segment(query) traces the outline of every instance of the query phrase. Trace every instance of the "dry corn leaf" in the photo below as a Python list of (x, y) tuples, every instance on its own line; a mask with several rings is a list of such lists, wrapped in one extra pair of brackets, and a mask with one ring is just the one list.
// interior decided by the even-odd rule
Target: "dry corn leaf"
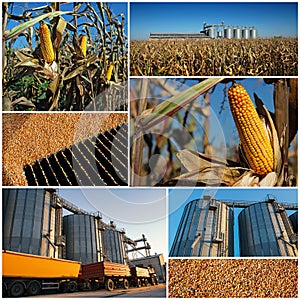
[(259, 180), (258, 176), (254, 175), (254, 172), (252, 170), (245, 172), (232, 186), (238, 187), (245, 186), (253, 186), (258, 184)]
[(276, 172), (270, 172), (272, 173), (268, 173), (259, 183), (259, 186), (264, 187), (269, 187), (274, 186), (276, 185), (278, 180), (278, 176), (277, 176)]

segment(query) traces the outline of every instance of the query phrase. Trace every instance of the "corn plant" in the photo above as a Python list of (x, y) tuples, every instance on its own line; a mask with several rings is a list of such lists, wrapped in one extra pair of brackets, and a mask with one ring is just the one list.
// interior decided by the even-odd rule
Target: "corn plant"
[[(297, 79), (292, 78), (286, 79), (273, 78), (258, 79), (256, 84), (272, 85), (274, 92), (273, 104), (275, 108), (275, 112), (270, 112), (256, 93), (252, 98), (241, 84), (237, 84), (233, 78), (185, 79), (162, 79), (158, 78), (142, 79), (135, 78), (131, 83), (131, 186), (165, 186), (184, 185), (188, 186), (203, 185), (213, 186), (217, 185), (226, 186), (274, 186), (295, 185), (297, 181), (297, 130), (298, 90)], [(238, 139), (225, 138), (223, 134), (224, 125), (219, 120), (211, 108), (210, 96), (219, 85), (224, 86), (224, 99), (219, 99), (221, 107), (219, 114), (225, 114), (231, 110), (230, 117), (234, 119)], [(209, 135), (212, 126), (216, 134), (214, 142)], [(228, 109), (224, 108), (225, 102), (229, 102)], [(189, 83), (187, 87), (183, 88), (185, 82)]]
[[(92, 3), (64, 3), (54, 2), (43, 6), (26, 8), (27, 3), (3, 3), (3, 110), (103, 110), (108, 111), (127, 110), (127, 44), (125, 12), (118, 15), (114, 14), (110, 4), (98, 2)], [(18, 5), (23, 5), (23, 13), (19, 15), (14, 14)]]

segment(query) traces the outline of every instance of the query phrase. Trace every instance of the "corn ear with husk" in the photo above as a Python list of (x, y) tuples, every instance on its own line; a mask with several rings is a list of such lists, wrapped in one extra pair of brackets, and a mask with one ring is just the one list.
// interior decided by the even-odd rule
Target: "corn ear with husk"
[(228, 91), (228, 95), (231, 111), (240, 137), (242, 148), (250, 167), (257, 175), (266, 175), (274, 170), (274, 155), (272, 146), (266, 131), (250, 97), (242, 85), (235, 83)]
[(106, 76), (106, 80), (109, 81), (111, 80), (113, 70), (114, 66), (114, 64), (110, 64), (107, 71)]
[(49, 29), (47, 25), (43, 22), (42, 22), (40, 26), (39, 36), (40, 38), (40, 44), (43, 57), (47, 63), (51, 63), (54, 61), (55, 57), (53, 46), (51, 38), (51, 34)]
[(82, 53), (84, 57), (86, 57), (87, 47), (87, 37), (83, 35), (79, 38), (79, 45)]

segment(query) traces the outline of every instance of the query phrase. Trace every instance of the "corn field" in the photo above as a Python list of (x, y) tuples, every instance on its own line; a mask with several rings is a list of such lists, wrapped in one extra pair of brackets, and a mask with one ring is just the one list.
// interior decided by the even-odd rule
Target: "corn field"
[(127, 110), (128, 43), (126, 34), (127, 30), (127, 7), (124, 3), (124, 13), (115, 14), (111, 4), (98, 2), (92, 3), (80, 3), (55, 2), (51, 3), (3, 3), (3, 110), (7, 111), (14, 110), (41, 110), (80, 111), (84, 110), (101, 111), (122, 111)]
[(131, 41), (130, 46), (130, 71), (132, 76), (237, 76), (294, 76), (298, 75), (298, 39), (294, 38), (273, 38), (271, 39), (239, 40), (228, 40), (224, 39), (220, 40), (185, 40), (160, 40), (138, 41)]

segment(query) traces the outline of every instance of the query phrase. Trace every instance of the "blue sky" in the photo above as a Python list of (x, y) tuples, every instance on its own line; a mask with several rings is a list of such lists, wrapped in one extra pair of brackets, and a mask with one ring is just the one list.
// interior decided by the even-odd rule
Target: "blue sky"
[[(13, 6), (10, 6), (9, 13), (16, 15), (21, 15), (25, 10), (42, 7), (47, 5), (51, 5), (51, 2), (14, 2)], [(111, 9), (114, 17), (120, 14), (124, 14), (125, 18), (125, 34), (128, 35), (128, 12), (127, 10), (128, 6), (126, 2), (108, 2)], [(61, 4), (60, 9), (65, 12), (69, 11), (73, 11), (73, 2)], [(8, 30), (20, 24), (19, 22), (14, 20), (9, 20), (8, 24), (6, 29)], [(90, 23), (91, 21), (87, 17), (82, 17), (78, 19), (78, 24), (82, 24), (82, 23), (86, 22)], [(26, 46), (25, 38), (20, 37), (18, 43), (21, 47)], [(68, 15), (61, 15), (67, 21), (71, 21), (72, 17)], [(32, 17), (39, 16), (41, 12), (40, 10), (33, 13)], [(95, 8), (96, 12), (98, 12), (97, 3), (91, 2), (93, 7)], [(84, 28), (81, 25), (79, 28), (78, 34), (83, 33), (80, 31)], [(85, 6), (84, 2), (82, 6), (79, 10), (80, 13), (83, 9)], [(96, 31), (92, 29), (92, 34), (96, 34)], [(39, 23), (37, 23), (34, 27), (39, 27)], [(46, 19), (45, 22), (47, 23), (50, 21)], [(117, 18), (121, 21), (121, 17)]]
[(156, 2), (140, 3), (137, 2), (130, 5), (130, 12), (131, 16), (130, 21), (130, 34), (131, 40), (140, 39), (148, 39), (150, 32), (198, 32), (202, 30), (204, 22), (211, 24), (220, 24), (223, 20), (225, 24), (241, 26), (256, 26), (259, 37), (271, 37), (281, 35), (287, 37), (292, 37), (297, 36), (298, 21), (297, 14), (297, 2), (263, 2), (259, 3), (251, 2), (209, 2), (198, 3), (194, 2), (154, 3)]
[[(225, 188), (213, 189), (215, 188), (199, 188), (197, 189), (169, 189), (169, 196), (168, 206), (169, 214), (169, 252), (170, 250), (177, 230), (185, 205), (192, 200), (199, 198), (206, 194), (214, 195), (215, 199), (220, 200), (258, 201), (264, 201), (267, 195), (271, 194), (275, 196), (278, 203), (282, 202), (289, 203), (297, 203), (298, 195), (296, 188), (272, 188), (268, 189), (260, 188), (256, 189), (242, 188), (237, 189)], [(235, 240), (234, 247), (235, 255), (240, 252), (237, 238), (238, 234), (238, 215), (242, 209), (234, 209), (234, 221), (235, 225), (234, 236)], [(288, 215), (294, 212), (287, 210)]]
[[(139, 239), (144, 233), (152, 248), (150, 251), (152, 256), (156, 253), (163, 253), (166, 260), (168, 254), (167, 249), (167, 237), (166, 232), (167, 228), (166, 221), (166, 189), (122, 188), (115, 189), (101, 188), (60, 188), (58, 194), (70, 202), (83, 209), (89, 212), (95, 212), (100, 211), (103, 217), (103, 221), (107, 223), (114, 220), (118, 228), (124, 228), (128, 237), (132, 239)], [(143, 250), (140, 251), (145, 254)]]

